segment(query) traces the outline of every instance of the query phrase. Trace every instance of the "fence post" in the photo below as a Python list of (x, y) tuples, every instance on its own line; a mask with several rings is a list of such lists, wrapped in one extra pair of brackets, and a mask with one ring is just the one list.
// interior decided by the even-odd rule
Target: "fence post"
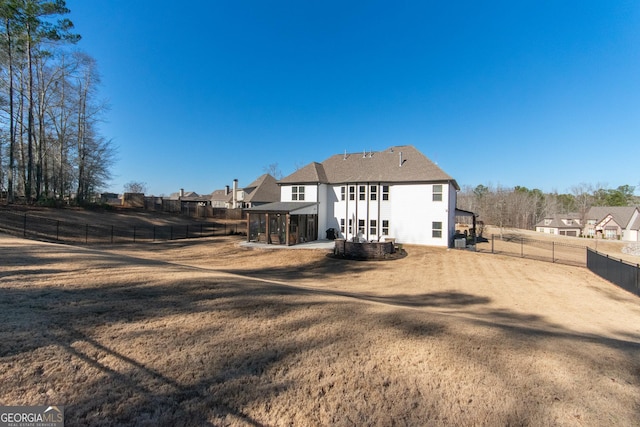
[(555, 242), (552, 242), (552, 263), (555, 263)]
[(491, 253), (494, 254), (494, 242), (495, 236), (496, 235), (492, 234), (491, 239)]
[(25, 212), (23, 223), (23, 237), (26, 237), (27, 218), (27, 214)]
[(521, 257), (524, 257), (524, 238), (521, 238)]

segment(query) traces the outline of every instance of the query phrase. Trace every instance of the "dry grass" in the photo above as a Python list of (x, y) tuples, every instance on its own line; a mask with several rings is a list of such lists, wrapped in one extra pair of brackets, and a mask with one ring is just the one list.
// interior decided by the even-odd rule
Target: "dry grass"
[(244, 249), (231, 237), (90, 249), (33, 242), (0, 235), (0, 403), (7, 405), (65, 404), (68, 425), (635, 425), (640, 417), (640, 300), (591, 274), (586, 269), (502, 256), (411, 246), (405, 259), (388, 262), (354, 262), (331, 259), (322, 251)]

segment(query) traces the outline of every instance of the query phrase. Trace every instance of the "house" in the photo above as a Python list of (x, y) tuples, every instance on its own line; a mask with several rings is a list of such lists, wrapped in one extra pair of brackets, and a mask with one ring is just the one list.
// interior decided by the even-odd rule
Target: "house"
[(280, 197), (280, 188), (275, 178), (269, 174), (263, 174), (246, 187), (243, 188), (243, 193), (242, 198), (244, 207), (250, 208), (274, 202), (279, 201)]
[(622, 206), (606, 207), (597, 206), (589, 209), (586, 218), (586, 223), (584, 229), (584, 235), (588, 236), (637, 242), (640, 241), (640, 207), (626, 207)]
[(536, 231), (547, 233), (570, 236), (581, 236), (628, 241), (640, 242), (640, 207), (622, 207), (618, 206), (610, 207), (596, 206), (589, 209), (582, 221), (577, 213), (548, 216), (536, 224)]
[(215, 190), (209, 197), (211, 204), (214, 208), (225, 208), (229, 209), (242, 208), (247, 208), (278, 201), (280, 197), (280, 189), (275, 179), (270, 174), (263, 174), (250, 184), (242, 189), (238, 188), (238, 180), (234, 179), (232, 189), (227, 185), (223, 190)]
[(456, 203), (459, 187), (455, 180), (412, 146), (395, 146), (383, 151), (333, 155), (321, 163), (313, 162), (277, 182), (280, 187), (280, 201), (246, 209), (248, 225), (248, 240), (290, 245), (313, 240), (335, 237), (376, 241), (393, 238), (398, 243), (451, 246), (455, 228)]
[(568, 214), (561, 214), (551, 215), (546, 217), (535, 225), (535, 231), (540, 232), (561, 235), (572, 236), (576, 237), (582, 234), (583, 225), (581, 223), (580, 215), (576, 213), (570, 213)]

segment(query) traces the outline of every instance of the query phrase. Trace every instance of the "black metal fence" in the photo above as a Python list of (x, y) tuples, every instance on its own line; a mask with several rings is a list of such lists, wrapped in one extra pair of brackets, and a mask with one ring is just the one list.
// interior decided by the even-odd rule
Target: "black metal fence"
[(600, 253), (588, 247), (587, 252), (587, 268), (596, 274), (624, 289), (637, 295), (640, 295), (640, 264), (632, 264), (620, 259), (613, 258), (608, 255)]
[(0, 211), (0, 230), (27, 238), (68, 243), (121, 243), (142, 242), (207, 237), (219, 235), (237, 234), (239, 230), (236, 224), (230, 225), (203, 222), (180, 225), (165, 225), (161, 226), (143, 225), (124, 225), (120, 226), (73, 223), (29, 214), (6, 211)]
[(492, 235), (490, 241), (477, 245), (478, 251), (515, 256), (557, 263), (580, 266), (586, 266), (586, 246), (553, 241), (533, 239), (513, 234), (504, 234), (502, 235)]

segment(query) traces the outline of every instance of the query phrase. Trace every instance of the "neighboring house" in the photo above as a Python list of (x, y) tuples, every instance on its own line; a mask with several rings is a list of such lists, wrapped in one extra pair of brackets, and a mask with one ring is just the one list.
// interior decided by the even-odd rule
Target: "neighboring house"
[(458, 186), (455, 180), (412, 146), (395, 146), (384, 151), (334, 155), (321, 163), (314, 162), (280, 180), (280, 201), (247, 209), (248, 229), (248, 240), (288, 245), (335, 236), (347, 239), (358, 238), (370, 241), (375, 241), (392, 238), (399, 243), (451, 246), (455, 228), (456, 205)]
[(227, 208), (231, 202), (231, 193), (228, 186), (226, 186), (225, 189), (216, 190), (210, 194), (209, 199), (213, 208)]
[(599, 206), (590, 208), (586, 217), (586, 222), (583, 233), (588, 236), (622, 240), (635, 242), (640, 241), (640, 207), (603, 207)]
[(242, 198), (244, 207), (248, 208), (263, 205), (269, 203), (280, 201), (280, 188), (275, 178), (269, 174), (263, 174), (248, 186), (243, 188), (243, 194)]
[(227, 185), (223, 190), (215, 190), (209, 197), (211, 204), (214, 208), (226, 208), (230, 209), (239, 208), (249, 208), (272, 202), (278, 201), (280, 197), (280, 189), (275, 179), (270, 174), (263, 174), (248, 186), (241, 189), (237, 187), (238, 181), (234, 179), (232, 189)]
[(576, 213), (571, 213), (567, 214), (560, 214), (546, 217), (535, 226), (536, 231), (539, 232), (561, 235), (572, 236), (576, 237), (581, 235), (583, 227), (580, 219), (580, 215)]
[(575, 213), (550, 216), (536, 224), (536, 231), (547, 233), (570, 236), (582, 236), (640, 242), (640, 207), (605, 207), (597, 206), (589, 209), (585, 216), (584, 224), (580, 219), (580, 215)]

